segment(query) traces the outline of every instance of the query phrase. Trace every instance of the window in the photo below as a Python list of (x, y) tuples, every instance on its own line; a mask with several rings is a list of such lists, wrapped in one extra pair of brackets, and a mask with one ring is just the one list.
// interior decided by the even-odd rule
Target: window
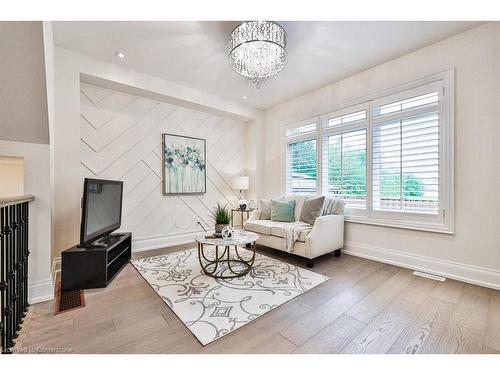
[(433, 92), (385, 105), (375, 106), (373, 110), (374, 118), (372, 123), (373, 133), (372, 137), (373, 183), (373, 209), (381, 211), (392, 211), (415, 212), (435, 214), (439, 212), (439, 92)]
[(316, 123), (305, 123), (287, 129), (286, 133), (287, 141), (287, 153), (286, 192), (292, 194), (313, 194), (317, 192), (317, 168)]
[(316, 131), (316, 123), (313, 123), (309, 124), (303, 125), (296, 127), (287, 130), (287, 135), (288, 137), (300, 135), (304, 134), (313, 133)]
[(346, 204), (346, 220), (363, 223), (451, 233), (453, 227), (453, 70), (427, 78), (415, 83), (388, 90), (384, 93), (370, 96), (354, 104), (307, 121), (288, 126), (286, 132), (287, 156), (286, 193), (319, 194), (342, 197)]
[(340, 197), (346, 202), (346, 207), (366, 209), (367, 189), (366, 156), (367, 146), (367, 109), (359, 110), (353, 110), (353, 112), (342, 112), (324, 116), (322, 122), (323, 126), (322, 141), (323, 190), (323, 195)]

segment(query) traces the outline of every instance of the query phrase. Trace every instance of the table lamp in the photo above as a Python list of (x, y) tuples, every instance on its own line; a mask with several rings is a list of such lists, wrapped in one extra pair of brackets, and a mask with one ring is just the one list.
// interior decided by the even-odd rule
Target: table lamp
[(246, 209), (247, 203), (247, 202), (243, 197), (243, 193), (242, 195), (243, 190), (248, 190), (249, 188), (249, 177), (247, 176), (237, 176), (233, 178), (232, 184), (234, 189), (240, 191), (239, 201), (238, 202), (239, 205), (242, 210)]

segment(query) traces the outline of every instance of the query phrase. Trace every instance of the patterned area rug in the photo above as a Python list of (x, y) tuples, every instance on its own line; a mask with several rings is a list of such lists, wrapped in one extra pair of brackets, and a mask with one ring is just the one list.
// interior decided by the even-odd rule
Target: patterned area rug
[[(252, 270), (243, 277), (228, 279), (217, 279), (203, 274), (199, 263), (197, 249), (192, 249), (159, 256), (154, 256), (132, 261), (134, 266), (151, 286), (203, 345), (206, 345), (237, 329), (320, 284), (326, 281), (328, 277), (257, 253)], [(252, 252), (238, 248), (239, 252), (244, 259), (251, 259)], [(226, 272), (222, 268), (221, 273)]]

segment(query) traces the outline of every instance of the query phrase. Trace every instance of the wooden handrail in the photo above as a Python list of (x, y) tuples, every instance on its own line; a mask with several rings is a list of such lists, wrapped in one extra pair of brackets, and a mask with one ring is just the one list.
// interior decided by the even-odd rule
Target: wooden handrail
[(24, 195), (22, 196), (10, 197), (4, 198), (0, 198), (0, 208), (22, 203), (26, 202), (30, 202), (34, 200), (36, 196), (32, 195)]

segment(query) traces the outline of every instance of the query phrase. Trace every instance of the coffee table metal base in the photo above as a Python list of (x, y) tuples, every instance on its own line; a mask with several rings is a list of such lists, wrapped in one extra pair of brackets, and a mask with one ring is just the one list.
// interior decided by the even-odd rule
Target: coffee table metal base
[[(249, 273), (253, 265), (255, 258), (255, 242), (250, 245), (251, 246), (250, 250), (252, 253), (251, 259), (246, 260), (239, 254), (237, 245), (228, 246), (215, 246), (215, 255), (214, 259), (209, 259), (204, 252), (204, 243), (198, 243), (198, 255), (200, 264), (203, 271), (206, 275), (216, 278), (227, 279), (244, 276)], [(226, 264), (230, 274), (226, 275), (217, 275), (217, 271), (220, 265)], [(236, 265), (244, 266), (243, 271), (235, 271), (231, 264)], [(234, 246), (234, 252), (237, 258), (231, 258), (231, 249)], [(219, 247), (224, 247), (224, 250), (219, 257)], [(206, 262), (204, 265), (203, 258)], [(210, 268), (214, 268), (211, 271)]]

